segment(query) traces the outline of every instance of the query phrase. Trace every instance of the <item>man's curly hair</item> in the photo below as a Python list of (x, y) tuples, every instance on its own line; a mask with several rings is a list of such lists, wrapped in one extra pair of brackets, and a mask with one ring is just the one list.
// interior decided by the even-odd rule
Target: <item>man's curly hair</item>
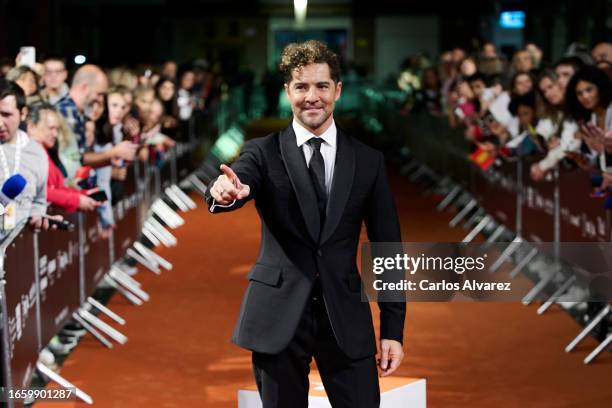
[(282, 53), (279, 68), (285, 79), (286, 84), (290, 82), (292, 78), (292, 72), (297, 69), (298, 70), (307, 65), (315, 63), (327, 63), (329, 67), (332, 80), (337, 84), (340, 80), (340, 65), (337, 55), (332, 51), (322, 42), (315, 40), (311, 40), (301, 43), (292, 43), (286, 46)]

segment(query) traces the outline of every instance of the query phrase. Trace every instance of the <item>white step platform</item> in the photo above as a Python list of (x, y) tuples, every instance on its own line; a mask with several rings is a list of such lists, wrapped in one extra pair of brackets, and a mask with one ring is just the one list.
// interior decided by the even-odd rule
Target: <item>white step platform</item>
[[(426, 408), (426, 379), (402, 377), (392, 377), (380, 378), (381, 398), (380, 408)], [(328, 399), (318, 372), (314, 371), (309, 376), (310, 381), (309, 400), (309, 408), (330, 408), (332, 407)], [(238, 391), (238, 408), (262, 408), (261, 400), (257, 391), (256, 384)]]

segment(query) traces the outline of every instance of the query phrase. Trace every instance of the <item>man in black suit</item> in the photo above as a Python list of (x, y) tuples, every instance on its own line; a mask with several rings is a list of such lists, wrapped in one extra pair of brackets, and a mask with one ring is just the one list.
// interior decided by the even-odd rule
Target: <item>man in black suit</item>
[[(285, 76), (285, 90), (293, 111), (293, 123), (283, 131), (247, 142), (232, 167), (220, 166), (223, 174), (210, 182), (206, 197), (211, 213), (238, 210), (249, 198), (254, 200), (263, 225), (259, 257), (248, 275), (249, 282), (232, 339), (234, 343), (252, 351), (253, 369), (264, 408), (300, 408), (308, 406), (308, 377), (310, 360), (314, 357), (333, 408), (371, 408), (379, 406), (380, 398), (377, 370), (375, 337), (369, 304), (361, 301), (361, 280), (355, 263), (361, 227), (364, 220), (370, 242), (401, 242), (400, 227), (387, 178), (382, 154), (355, 140), (334, 125), (333, 108), (341, 93), (340, 70), (337, 56), (318, 40), (286, 46), (279, 68)], [(380, 367), (382, 376), (389, 375), (397, 369), (403, 357), (402, 343), (406, 303), (379, 302), (381, 348)]]

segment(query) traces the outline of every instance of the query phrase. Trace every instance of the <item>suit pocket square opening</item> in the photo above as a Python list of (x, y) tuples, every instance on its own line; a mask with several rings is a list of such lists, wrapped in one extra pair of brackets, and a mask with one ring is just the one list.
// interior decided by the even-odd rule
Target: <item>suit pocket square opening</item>
[(280, 286), (282, 275), (282, 269), (263, 265), (259, 264), (255, 264), (252, 268), (246, 278), (251, 281), (255, 281), (276, 287)]

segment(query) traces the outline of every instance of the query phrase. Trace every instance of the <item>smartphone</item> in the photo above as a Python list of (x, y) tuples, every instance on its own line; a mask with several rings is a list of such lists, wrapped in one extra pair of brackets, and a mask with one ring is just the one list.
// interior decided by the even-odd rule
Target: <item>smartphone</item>
[(35, 47), (31, 46), (24, 46), (20, 48), (20, 65), (24, 65), (29, 67), (32, 68), (35, 66), (36, 60), (36, 52)]
[(104, 190), (98, 190), (87, 194), (88, 196), (96, 201), (101, 202), (106, 202), (108, 199), (106, 194)]
[(55, 226), (59, 230), (72, 232), (75, 228), (74, 224), (66, 220), (61, 220), (61, 221), (51, 218), (50, 219), (48, 215), (43, 215), (42, 217), (48, 220), (49, 226)]

